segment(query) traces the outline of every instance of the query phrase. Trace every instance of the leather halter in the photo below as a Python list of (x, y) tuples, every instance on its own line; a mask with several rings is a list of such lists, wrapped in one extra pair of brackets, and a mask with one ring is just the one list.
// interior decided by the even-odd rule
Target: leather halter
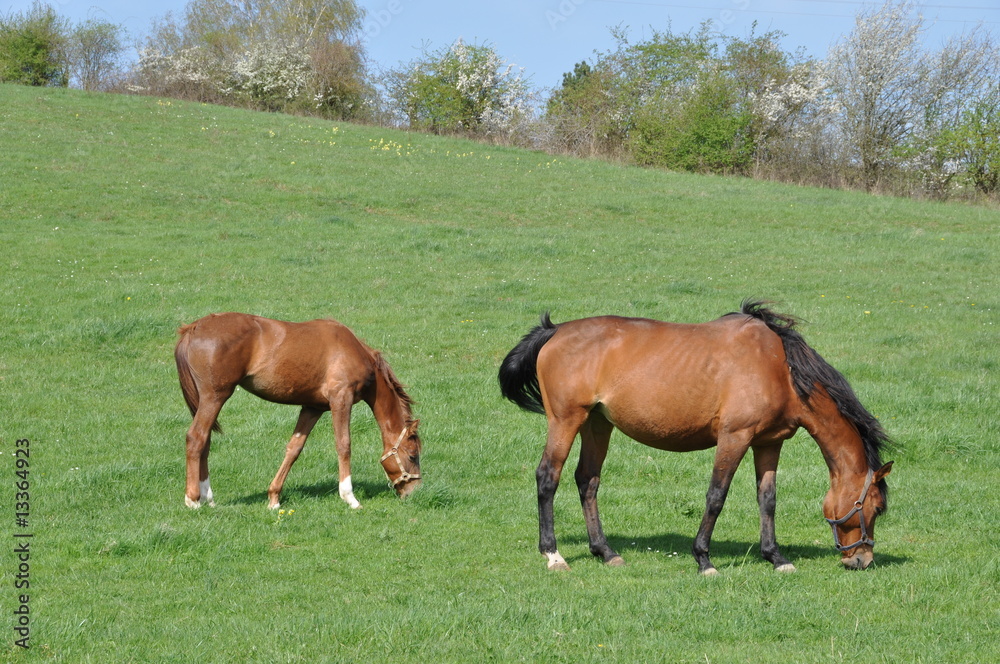
[[(416, 479), (420, 479), (419, 473), (412, 474), (404, 470), (399, 458), (398, 450), (399, 446), (409, 432), (410, 426), (405, 426), (390, 450), (381, 457), (380, 462), (386, 475), (391, 487), (395, 488), (400, 484)], [(384, 462), (390, 457), (394, 457), (400, 474), (394, 482), (385, 467)]]
[[(865, 545), (874, 546), (874, 540), (868, 537), (865, 522), (862, 506), (868, 492), (872, 483), (873, 475), (873, 471), (869, 469), (867, 475), (860, 497), (855, 503), (854, 506), (846, 515), (839, 519), (825, 519), (831, 525), (835, 546), (838, 551), (845, 552), (861, 545)], [(859, 516), (861, 535), (861, 539), (854, 543), (849, 545), (842, 545), (840, 541), (837, 526), (841, 525), (853, 517), (858, 512)]]

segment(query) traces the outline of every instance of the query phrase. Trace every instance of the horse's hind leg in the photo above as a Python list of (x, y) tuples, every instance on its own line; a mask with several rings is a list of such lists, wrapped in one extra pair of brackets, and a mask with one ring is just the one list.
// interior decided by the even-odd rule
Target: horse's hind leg
[(301, 452), (308, 436), (323, 412), (312, 408), (303, 407), (300, 412), (293, 435), (286, 447), (285, 457), (268, 489), (269, 508), (276, 509), (280, 507), (280, 496), (284, 483), (291, 468)]
[(777, 465), (781, 447), (781, 443), (765, 447), (753, 448), (761, 526), (761, 553), (764, 559), (772, 563), (777, 571), (784, 572), (795, 572), (795, 566), (780, 554), (775, 535), (775, 513), (776, 491), (775, 481)]
[(563, 468), (578, 430), (587, 416), (587, 412), (583, 409), (569, 417), (557, 418), (550, 416), (546, 447), (536, 473), (538, 496), (539, 524), (539, 550), (548, 560), (547, 567), (551, 570), (566, 570), (570, 568), (557, 550), (554, 526), (553, 501)]
[(613, 427), (607, 419), (598, 413), (592, 412), (580, 430), (581, 444), (580, 460), (575, 475), (586, 523), (591, 553), (601, 558), (605, 563), (615, 566), (624, 564), (623, 559), (609, 546), (601, 524), (597, 502), (597, 497), (600, 481), (600, 473), (608, 451), (608, 446)]
[(208, 460), (211, 430), (229, 394), (210, 398), (206, 397), (199, 402), (198, 408), (186, 437), (186, 479), (185, 502), (188, 507), (197, 508), (206, 503), (214, 507), (214, 502), (209, 481)]

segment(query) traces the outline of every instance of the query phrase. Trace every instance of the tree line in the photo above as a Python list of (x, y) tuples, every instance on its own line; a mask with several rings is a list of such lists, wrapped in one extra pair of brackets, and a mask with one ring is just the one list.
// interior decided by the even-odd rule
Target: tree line
[[(190, 0), (182, 16), (157, 19), (143, 38), (130, 39), (121, 26), (95, 19), (73, 25), (39, 0), (28, 11), (0, 17), (0, 81), (165, 96), (467, 136), (564, 153), (692, 172), (736, 175), (929, 198), (996, 199), (1000, 193), (1000, 50), (993, 34), (982, 26), (957, 34), (934, 50), (921, 39), (926, 27), (912, 0), (889, 0), (881, 6), (864, 9), (856, 16), (855, 28), (821, 59), (782, 49), (783, 32), (771, 31), (736, 37), (713, 34), (708, 23), (687, 33), (664, 29), (636, 42), (625, 28), (612, 29), (614, 47), (579, 62), (553, 90), (534, 89), (523, 70), (506, 61), (491, 45), (456, 42), (394, 68), (379, 68), (367, 59), (362, 38), (364, 13), (354, 0)], [(134, 47), (139, 57), (125, 57)]]

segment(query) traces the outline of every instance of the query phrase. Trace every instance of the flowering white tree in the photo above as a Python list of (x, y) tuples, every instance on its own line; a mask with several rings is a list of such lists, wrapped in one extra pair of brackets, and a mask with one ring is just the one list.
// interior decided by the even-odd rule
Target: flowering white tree
[(504, 61), (491, 46), (470, 45), (459, 39), (450, 47), (416, 60), (405, 70), (392, 72), (389, 93), (400, 114), (405, 117), (411, 126), (428, 129), (437, 133), (456, 132), (497, 136), (510, 136), (530, 114), (531, 94), (522, 69)]
[(837, 45), (830, 51), (829, 60), (831, 82), (843, 110), (838, 124), (848, 150), (848, 160), (860, 167), (863, 184), (868, 191), (873, 189), (884, 171), (893, 161), (895, 152), (905, 141), (919, 122), (921, 113), (926, 106), (931, 59), (919, 43), (924, 21), (910, 0), (894, 3), (890, 0), (880, 8), (862, 11), (856, 18), (855, 30), (844, 42)]
[(214, 83), (220, 76), (218, 63), (201, 47), (180, 48), (169, 53), (151, 47), (141, 48), (133, 77), (135, 83), (129, 87), (136, 92), (150, 92), (158, 94), (179, 94), (203, 100), (211, 100), (215, 95), (216, 91)]
[(190, 0), (180, 24), (168, 16), (155, 26), (136, 68), (138, 83), (163, 94), (178, 94), (240, 103), (276, 111), (295, 103), (345, 118), (358, 110), (365, 92), (363, 51), (359, 37), (363, 12), (353, 0)]
[(759, 92), (751, 91), (748, 96), (752, 112), (757, 119), (758, 142), (764, 142), (775, 136), (787, 136), (793, 138), (802, 138), (809, 129), (809, 125), (833, 115), (839, 108), (839, 104), (830, 93), (824, 63), (816, 61), (798, 65), (792, 68), (787, 79), (781, 82), (771, 78)]
[[(989, 35), (977, 29), (952, 39), (939, 51), (928, 50), (922, 43), (923, 21), (913, 1), (893, 2), (889, 0), (881, 8), (863, 11), (856, 17), (856, 29), (846, 40), (832, 49), (829, 58), (830, 81), (842, 108), (836, 124), (842, 138), (847, 163), (859, 168), (865, 188), (871, 191), (890, 167), (923, 173), (925, 185), (933, 192), (942, 194), (961, 167), (956, 145), (946, 139), (963, 120), (973, 118), (972, 109), (997, 86), (996, 49)], [(984, 131), (991, 131), (990, 123), (985, 123)]]
[(841, 111), (838, 99), (832, 94), (824, 62), (811, 60), (794, 65), (783, 80), (771, 78), (757, 91), (748, 93), (748, 101), (754, 120), (755, 166), (759, 175), (767, 174), (798, 180), (818, 179), (822, 170), (830, 167), (831, 158), (830, 141), (830, 126)]
[(309, 85), (311, 70), (308, 54), (300, 50), (266, 43), (256, 43), (235, 59), (230, 77), (231, 85), (229, 89), (235, 94), (244, 96), (250, 102), (266, 108), (280, 108), (283, 103), (292, 101), (300, 97)]

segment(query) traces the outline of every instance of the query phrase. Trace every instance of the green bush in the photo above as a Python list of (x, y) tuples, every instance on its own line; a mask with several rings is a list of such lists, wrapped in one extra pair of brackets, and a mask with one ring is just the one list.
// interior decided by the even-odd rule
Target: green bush
[(51, 7), (35, 1), (30, 10), (0, 18), (0, 81), (36, 86), (68, 86), (65, 46), (68, 28), (65, 20), (59, 18)]
[(618, 46), (611, 52), (598, 54), (594, 64), (580, 63), (564, 79), (547, 104), (546, 116), (562, 149), (598, 151), (608, 154), (623, 152), (638, 164), (696, 172), (749, 173), (754, 161), (755, 139), (761, 132), (753, 101), (768, 86), (788, 77), (788, 59), (777, 46), (778, 32), (743, 39), (718, 39), (705, 28), (684, 33), (654, 31), (649, 39), (632, 44), (623, 30), (612, 31)]
[(751, 115), (739, 107), (734, 88), (722, 76), (709, 74), (699, 83), (687, 89), (684, 95), (674, 99), (661, 99), (656, 103), (646, 104), (638, 111), (630, 143), (630, 150), (637, 163), (693, 172), (730, 173), (746, 173), (752, 164), (753, 144), (748, 131), (752, 122)]
[(978, 192), (988, 195), (996, 194), (1000, 187), (1000, 100), (996, 96), (991, 100), (982, 102), (966, 112), (952, 130), (944, 133), (941, 140), (949, 154), (960, 163), (964, 165), (966, 175)]

